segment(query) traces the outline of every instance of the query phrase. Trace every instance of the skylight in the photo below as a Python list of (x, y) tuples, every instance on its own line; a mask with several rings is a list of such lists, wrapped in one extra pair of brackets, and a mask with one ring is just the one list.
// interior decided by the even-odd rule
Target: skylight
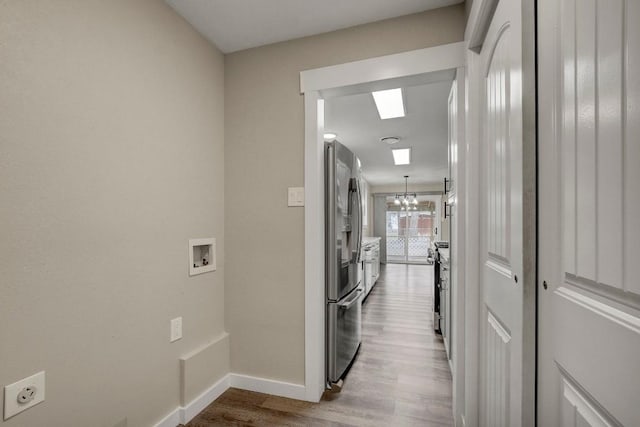
[(372, 93), (380, 118), (385, 119), (396, 118), (405, 116), (405, 111), (403, 102), (402, 89), (398, 88), (394, 89), (372, 92)]
[(397, 165), (406, 165), (410, 164), (410, 157), (411, 149), (409, 148), (405, 148), (403, 149), (393, 149), (392, 152), (394, 160), (394, 164)]

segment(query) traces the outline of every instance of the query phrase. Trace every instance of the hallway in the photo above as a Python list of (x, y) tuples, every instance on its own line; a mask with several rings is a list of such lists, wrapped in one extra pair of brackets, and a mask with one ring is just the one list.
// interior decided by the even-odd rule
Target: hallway
[(235, 389), (228, 390), (187, 425), (193, 427), (226, 426), (230, 425), (297, 426), (452, 426), (452, 390), (451, 377), (442, 339), (434, 333), (431, 309), (433, 300), (433, 266), (418, 265), (387, 264), (382, 270), (379, 280), (363, 306), (362, 344), (359, 354), (346, 379), (341, 393), (326, 396), (319, 404), (300, 401)]

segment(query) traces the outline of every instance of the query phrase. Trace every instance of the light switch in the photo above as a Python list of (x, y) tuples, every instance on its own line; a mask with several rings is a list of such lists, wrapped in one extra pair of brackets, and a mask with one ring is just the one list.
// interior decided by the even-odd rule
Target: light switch
[(173, 342), (178, 340), (182, 338), (182, 316), (171, 320), (170, 331), (170, 342)]
[(304, 187), (288, 187), (288, 206), (293, 207), (304, 206)]

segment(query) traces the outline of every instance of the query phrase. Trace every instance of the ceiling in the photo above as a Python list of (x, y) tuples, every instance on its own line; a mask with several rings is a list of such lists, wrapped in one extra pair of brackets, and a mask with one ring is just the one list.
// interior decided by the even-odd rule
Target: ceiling
[[(409, 175), (409, 191), (412, 184), (440, 183), (447, 173), (448, 161), (448, 97), (452, 81), (446, 80), (415, 86), (403, 87), (406, 113), (406, 117), (384, 120), (380, 119), (370, 92), (327, 99), (325, 103), (325, 131), (338, 134), (337, 140), (352, 150), (361, 159), (363, 176), (370, 185), (404, 184), (404, 175)], [(411, 164), (406, 166), (394, 166), (391, 148), (411, 148)], [(392, 146), (380, 141), (381, 137), (394, 136), (400, 137), (400, 141)]]
[(164, 0), (174, 9), (223, 52), (227, 53), (277, 42), (323, 33), (340, 29), (460, 3), (464, 0), (460, 0), (305, 0)]
[[(338, 140), (356, 152), (363, 164), (363, 175), (371, 185), (404, 184), (403, 175), (410, 175), (409, 185), (440, 182), (447, 172), (447, 100), (451, 83), (450, 72), (419, 76), (401, 81), (390, 80), (359, 87), (341, 88), (334, 93), (325, 92), (325, 124), (328, 131), (338, 133)], [(164, 0), (209, 40), (225, 53), (321, 33), (464, 2), (461, 0), (281, 0)], [(404, 118), (380, 120), (370, 91), (403, 86), (407, 114)], [(402, 139), (393, 148), (412, 147), (412, 163), (408, 166), (394, 166), (390, 146), (379, 141), (384, 136), (398, 136)]]

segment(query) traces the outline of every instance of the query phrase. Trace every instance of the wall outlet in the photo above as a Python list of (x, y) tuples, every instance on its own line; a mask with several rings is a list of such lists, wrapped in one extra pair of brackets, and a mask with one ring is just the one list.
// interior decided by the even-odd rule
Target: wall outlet
[(31, 402), (35, 397), (37, 390), (38, 389), (34, 386), (28, 386), (24, 388), (18, 393), (17, 401), (21, 404), (25, 404)]
[(288, 187), (288, 206), (291, 207), (304, 206), (304, 197), (305, 199), (304, 191), (304, 187)]
[(170, 342), (173, 342), (178, 340), (182, 338), (182, 316), (171, 320), (170, 329)]
[(45, 400), (45, 372), (43, 371), (4, 387), (4, 421), (23, 411), (36, 405)]

